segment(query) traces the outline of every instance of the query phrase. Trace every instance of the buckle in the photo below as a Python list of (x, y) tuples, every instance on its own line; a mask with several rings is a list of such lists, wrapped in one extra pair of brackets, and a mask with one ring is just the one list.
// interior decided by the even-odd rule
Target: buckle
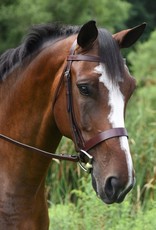
[(81, 153), (84, 154), (86, 157), (87, 155), (88, 160), (87, 163), (82, 161), (81, 162), (81, 158), (79, 155), (79, 164), (82, 169), (86, 172), (90, 172), (90, 171), (92, 167), (92, 163), (93, 157), (84, 150), (80, 149), (82, 150), (79, 151), (81, 155)]

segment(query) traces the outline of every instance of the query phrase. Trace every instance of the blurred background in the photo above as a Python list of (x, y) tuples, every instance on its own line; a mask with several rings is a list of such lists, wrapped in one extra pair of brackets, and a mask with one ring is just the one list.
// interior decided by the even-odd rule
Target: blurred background
[[(67, 24), (74, 24), (81, 25), (92, 19), (96, 20), (98, 27), (104, 27), (113, 33), (135, 26), (143, 22), (147, 22), (147, 27), (141, 39), (131, 48), (122, 51), (123, 56), (127, 59), (127, 63), (132, 74), (137, 79), (137, 88), (129, 103), (126, 114), (126, 124), (129, 134), (129, 139), (137, 180), (135, 187), (122, 204), (105, 205), (96, 196), (91, 186), (91, 181), (90, 176), (81, 171), (78, 165), (68, 162), (64, 162), (52, 161), (47, 177), (47, 196), (49, 208), (50, 222), (50, 229), (55, 230), (120, 230), (142, 230), (146, 229), (151, 230), (156, 229), (156, 220), (155, 216), (156, 210), (156, 62), (155, 58), (156, 52), (156, 0), (64, 0), (0, 0), (0, 53), (4, 52), (6, 49), (15, 47), (21, 43), (23, 38), (27, 32), (29, 27), (35, 24), (51, 23), (57, 21)], [(70, 140), (63, 138), (56, 152), (67, 153), (74, 153), (73, 145)]]

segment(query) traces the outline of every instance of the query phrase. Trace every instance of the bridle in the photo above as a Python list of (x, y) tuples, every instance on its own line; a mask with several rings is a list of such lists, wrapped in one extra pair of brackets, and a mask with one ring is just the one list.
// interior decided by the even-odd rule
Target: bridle
[[(75, 117), (74, 109), (73, 104), (72, 89), (71, 84), (71, 70), (72, 62), (75, 61), (101, 62), (102, 62), (99, 56), (88, 55), (74, 54), (76, 46), (76, 40), (71, 47), (69, 56), (67, 58), (67, 63), (64, 70), (57, 88), (56, 91), (53, 106), (54, 107), (57, 99), (62, 81), (63, 77), (64, 79), (66, 84), (67, 106), (67, 111), (69, 115), (70, 122), (72, 129), (73, 139), (75, 146), (77, 152), (79, 152), (79, 155), (57, 154), (45, 151), (35, 147), (22, 143), (7, 136), (2, 134), (0, 134), (0, 138), (11, 143), (15, 144), (28, 150), (34, 151), (50, 157), (55, 159), (72, 161), (75, 162), (79, 162), (79, 163), (81, 167), (84, 171), (90, 171), (90, 168), (92, 168), (92, 163), (93, 157), (87, 152), (91, 149), (100, 143), (114, 137), (127, 136), (128, 138), (128, 135), (126, 129), (122, 127), (117, 128), (113, 128), (99, 133), (87, 141), (84, 140), (76, 120)], [(85, 157), (85, 163), (84, 160), (84, 155)], [(87, 161), (86, 163), (86, 159), (87, 157)]]
[[(92, 168), (92, 161), (93, 157), (88, 153), (88, 151), (100, 143), (108, 139), (115, 137), (125, 136), (129, 137), (128, 136), (126, 129), (121, 127), (117, 128), (113, 128), (99, 133), (87, 141), (84, 141), (84, 140), (76, 120), (75, 117), (73, 102), (73, 97), (71, 83), (71, 70), (72, 62), (75, 61), (79, 61), (98, 62), (102, 62), (102, 61), (99, 56), (88, 55), (74, 54), (76, 48), (77, 42), (75, 41), (71, 47), (69, 56), (67, 58), (67, 64), (64, 73), (64, 77), (66, 85), (67, 105), (67, 110), (69, 115), (71, 127), (72, 127), (73, 139), (75, 144), (75, 148), (80, 155), (79, 156), (79, 163), (83, 170), (88, 171), (88, 168)], [(87, 165), (85, 162), (85, 166), (83, 163), (83, 156), (87, 157), (88, 158)]]

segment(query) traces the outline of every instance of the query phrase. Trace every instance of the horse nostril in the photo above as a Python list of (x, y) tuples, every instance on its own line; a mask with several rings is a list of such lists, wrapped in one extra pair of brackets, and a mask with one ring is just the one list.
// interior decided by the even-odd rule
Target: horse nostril
[(108, 198), (115, 199), (116, 199), (119, 193), (121, 188), (119, 182), (119, 180), (115, 177), (110, 177), (108, 178), (107, 179), (105, 185), (105, 194), (106, 194)]

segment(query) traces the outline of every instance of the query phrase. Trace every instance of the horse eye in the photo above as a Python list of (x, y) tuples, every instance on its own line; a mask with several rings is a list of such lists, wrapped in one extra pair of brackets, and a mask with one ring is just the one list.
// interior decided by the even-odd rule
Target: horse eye
[(79, 85), (78, 84), (78, 88), (81, 94), (85, 96), (89, 96), (90, 92), (89, 93), (89, 89), (87, 85), (81, 85), (83, 84)]

